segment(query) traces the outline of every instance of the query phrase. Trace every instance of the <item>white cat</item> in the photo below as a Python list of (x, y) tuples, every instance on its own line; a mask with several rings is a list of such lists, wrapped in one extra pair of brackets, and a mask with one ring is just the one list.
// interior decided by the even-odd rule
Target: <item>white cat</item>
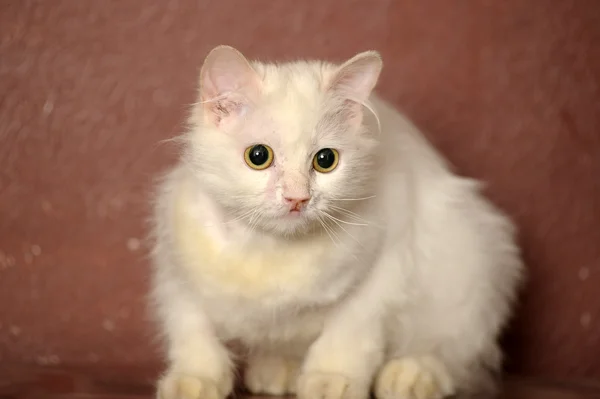
[(232, 391), (234, 358), (226, 343), (238, 341), (247, 351), (246, 385), (252, 393), (279, 394), (295, 393), (302, 399), (366, 399), (371, 388), (378, 399), (433, 399), (490, 388), (502, 361), (497, 339), (509, 317), (523, 271), (513, 223), (479, 193), (478, 182), (454, 175), (445, 161), (406, 118), (372, 94), (383, 64), (378, 52), (362, 52), (340, 66), (320, 61), (267, 64), (247, 61), (236, 49), (221, 45), (209, 53), (200, 72), (200, 99), (193, 109), (181, 161), (163, 180), (157, 195), (154, 222), (154, 267), (153, 294), (156, 312), (168, 345), (168, 370), (158, 383), (159, 399), (222, 399)]

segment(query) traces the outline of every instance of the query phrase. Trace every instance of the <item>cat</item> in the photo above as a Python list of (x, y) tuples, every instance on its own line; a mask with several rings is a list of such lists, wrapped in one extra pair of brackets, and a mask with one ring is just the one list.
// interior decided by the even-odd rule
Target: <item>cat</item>
[(270, 63), (251, 62), (231, 46), (218, 46), (208, 53), (199, 74), (199, 100), (192, 108), (179, 163), (165, 174), (158, 185), (153, 216), (153, 263), (152, 304), (166, 344), (168, 368), (157, 384), (158, 399), (223, 399), (233, 391), (236, 357), (228, 344), (235, 341), (243, 345), (246, 364), (244, 383), (251, 393), (277, 395), (295, 394), (301, 399), (366, 399), (372, 391), (378, 399), (433, 399), (494, 390), (503, 355), (497, 342), (511, 314), (524, 272), (514, 222), (482, 195), (479, 181), (455, 175), (448, 163), (409, 120), (373, 92), (383, 65), (378, 51), (365, 51), (340, 64), (317, 61)]

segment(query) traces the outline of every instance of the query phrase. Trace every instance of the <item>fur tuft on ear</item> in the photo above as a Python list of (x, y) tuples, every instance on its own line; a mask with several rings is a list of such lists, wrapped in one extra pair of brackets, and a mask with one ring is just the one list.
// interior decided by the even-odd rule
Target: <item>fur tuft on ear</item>
[(382, 68), (382, 60), (380, 54), (375, 51), (367, 51), (358, 54), (340, 66), (330, 83), (329, 90), (348, 99), (361, 103), (367, 100), (376, 84)]
[(211, 50), (205, 59), (200, 74), (200, 102), (204, 107), (206, 116), (217, 125), (225, 118), (243, 113), (244, 109), (252, 104), (259, 92), (260, 81), (259, 77), (246, 58), (237, 50), (229, 46), (222, 45)]

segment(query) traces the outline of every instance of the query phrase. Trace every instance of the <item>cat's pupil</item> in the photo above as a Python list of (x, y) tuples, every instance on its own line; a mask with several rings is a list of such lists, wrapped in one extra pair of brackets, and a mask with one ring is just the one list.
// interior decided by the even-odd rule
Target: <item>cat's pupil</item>
[(335, 153), (330, 149), (322, 149), (317, 153), (316, 157), (316, 161), (319, 166), (324, 169), (328, 169), (329, 168), (335, 163)]
[(269, 154), (268, 150), (265, 146), (261, 145), (255, 145), (251, 150), (248, 156), (249, 160), (255, 165), (260, 166), (266, 163), (269, 158)]

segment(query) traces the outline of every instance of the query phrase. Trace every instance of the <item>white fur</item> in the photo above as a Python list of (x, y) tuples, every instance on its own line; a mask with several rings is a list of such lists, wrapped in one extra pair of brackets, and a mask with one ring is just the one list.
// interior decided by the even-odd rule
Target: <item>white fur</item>
[[(457, 392), (471, 392), (490, 382), (490, 372), (500, 368), (499, 335), (508, 318), (523, 269), (510, 220), (481, 196), (476, 181), (456, 176), (418, 130), (390, 105), (372, 95), (369, 104), (379, 120), (367, 112), (356, 119), (341, 120), (331, 111), (344, 105), (324, 95), (341, 66), (319, 62), (299, 62), (277, 65), (251, 63), (258, 79), (246, 75), (243, 82), (259, 88), (232, 99), (238, 106), (218, 121), (209, 119), (215, 99), (201, 96), (194, 108), (182, 160), (162, 181), (156, 202), (153, 295), (158, 317), (167, 341), (169, 369), (159, 384), (159, 398), (222, 398), (232, 391), (233, 358), (225, 343), (238, 340), (250, 353), (246, 385), (255, 392), (278, 394), (297, 392), (302, 399), (365, 399), (371, 386), (379, 399), (433, 399)], [(364, 81), (378, 76), (376, 55), (369, 53), (365, 62), (348, 83), (354, 101), (365, 103), (372, 87)], [(273, 166), (263, 171), (251, 170), (244, 162), (244, 149), (257, 142), (271, 145), (275, 154)], [(340, 163), (335, 171), (324, 175), (311, 170), (313, 153), (324, 147), (339, 149)], [(287, 218), (282, 196), (307, 191), (313, 197), (302, 216)], [(239, 74), (251, 73), (229, 52), (226, 65), (206, 72), (218, 90), (222, 82), (210, 74), (229, 67)], [(235, 96), (234, 84), (224, 96)]]

